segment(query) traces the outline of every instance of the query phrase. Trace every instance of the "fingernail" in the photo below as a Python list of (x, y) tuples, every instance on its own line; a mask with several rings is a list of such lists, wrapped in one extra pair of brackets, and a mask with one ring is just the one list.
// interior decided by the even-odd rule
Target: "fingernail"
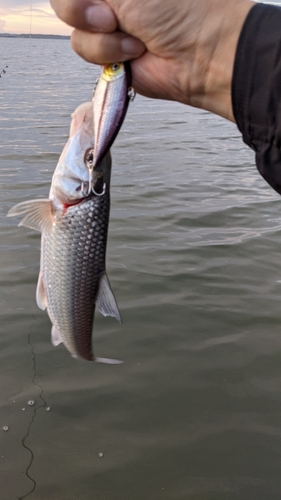
[(117, 27), (117, 22), (114, 13), (106, 3), (103, 3), (98, 6), (93, 5), (87, 8), (85, 12), (85, 19), (89, 26), (91, 26), (94, 30), (107, 33), (108, 32), (113, 32)]
[(134, 58), (139, 57), (143, 54), (146, 49), (145, 48), (144, 44), (139, 40), (133, 37), (128, 36), (122, 39), (121, 42), (122, 52), (123, 50), (124, 54)]

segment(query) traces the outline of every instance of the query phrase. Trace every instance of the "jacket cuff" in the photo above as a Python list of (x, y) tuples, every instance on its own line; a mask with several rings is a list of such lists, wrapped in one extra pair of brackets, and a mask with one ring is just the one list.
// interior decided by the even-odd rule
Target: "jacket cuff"
[(257, 168), (266, 181), (281, 195), (281, 63), (281, 8), (263, 4), (256, 4), (250, 11), (246, 19), (239, 38), (235, 59), (232, 84), (232, 101), (234, 117), (243, 137), (244, 142), (255, 151)]

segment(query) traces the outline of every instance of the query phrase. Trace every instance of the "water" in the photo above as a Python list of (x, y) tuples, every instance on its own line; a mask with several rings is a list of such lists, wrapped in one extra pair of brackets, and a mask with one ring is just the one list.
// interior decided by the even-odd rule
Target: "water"
[(47, 196), (54, 167), (68, 135), (69, 116), (78, 104), (91, 98), (93, 83), (99, 71), (84, 62), (71, 52), (68, 41), (21, 40), (1, 38), (2, 66), (9, 64), (8, 72), (0, 79), (0, 184), (0, 315), (0, 420), (1, 500), (28, 498), (36, 500), (188, 500), (279, 500), (281, 492), (281, 330), (280, 326), (281, 276), (280, 252), (281, 242), (280, 199), (257, 173), (252, 152), (245, 147), (235, 126), (205, 112), (177, 104), (153, 101), (138, 97), (132, 105), (113, 150), (112, 201), (107, 261), (108, 274), (123, 317), (122, 327), (113, 319), (96, 315), (94, 341), (95, 355), (125, 359), (122, 366), (107, 366), (74, 360), (62, 345), (54, 349), (50, 341), (50, 323), (46, 313), (39, 310), (34, 300), (39, 264), (39, 234), (25, 228), (17, 228), (15, 219), (6, 219), (7, 211), (17, 202)]

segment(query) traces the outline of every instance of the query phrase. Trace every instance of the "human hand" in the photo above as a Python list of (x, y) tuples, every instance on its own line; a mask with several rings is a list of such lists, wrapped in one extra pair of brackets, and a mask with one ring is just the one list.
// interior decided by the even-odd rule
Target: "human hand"
[(251, 0), (176, 0), (138, 0), (50, 0), (53, 8), (61, 19), (75, 28), (72, 37), (72, 46), (77, 53), (91, 63), (102, 64), (119, 61), (131, 60), (133, 86), (137, 92), (150, 97), (174, 100), (211, 111), (234, 121), (231, 102), (231, 81), (236, 47), (242, 26), (249, 11), (254, 4)]

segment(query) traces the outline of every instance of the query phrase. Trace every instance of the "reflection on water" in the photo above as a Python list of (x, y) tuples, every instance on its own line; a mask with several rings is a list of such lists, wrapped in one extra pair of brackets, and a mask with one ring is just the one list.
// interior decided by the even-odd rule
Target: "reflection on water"
[(1, 285), (0, 291), (1, 419), (1, 449), (1, 500), (23, 498), (34, 489), (30, 498), (41, 500), (85, 499), (110, 500), (177, 499), (216, 500), (280, 498), (281, 432), (281, 353), (280, 316), (281, 273), (280, 258), (280, 199), (257, 174), (252, 153), (246, 149), (235, 126), (205, 112), (172, 103), (155, 102), (138, 97), (132, 105), (113, 149), (112, 202), (107, 264), (109, 277), (120, 307), (124, 324), (96, 315), (93, 346), (97, 355), (125, 359), (122, 366), (105, 366), (73, 360), (63, 346), (51, 346), (49, 318), (35, 306), (35, 292), (39, 263), (40, 236), (27, 228), (16, 228), (16, 221), (5, 217), (10, 207), (18, 202), (47, 196), (55, 164), (68, 135), (70, 114), (78, 104), (91, 98), (93, 84), (99, 71), (83, 62), (71, 52), (68, 41), (1, 39), (3, 60), (10, 70), (0, 82), (1, 171), (0, 239)]

